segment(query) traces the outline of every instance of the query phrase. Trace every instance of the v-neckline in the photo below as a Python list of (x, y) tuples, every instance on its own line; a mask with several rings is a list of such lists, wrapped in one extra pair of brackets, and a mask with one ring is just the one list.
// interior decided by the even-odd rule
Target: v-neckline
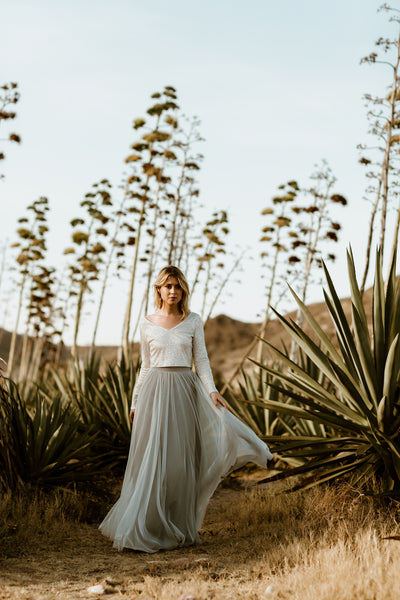
[(180, 325), (185, 322), (192, 313), (190, 312), (185, 319), (176, 324), (174, 327), (170, 328), (166, 328), (152, 321), (145, 316), (144, 317), (145, 320), (155, 326), (166, 331), (170, 331), (177, 328)]

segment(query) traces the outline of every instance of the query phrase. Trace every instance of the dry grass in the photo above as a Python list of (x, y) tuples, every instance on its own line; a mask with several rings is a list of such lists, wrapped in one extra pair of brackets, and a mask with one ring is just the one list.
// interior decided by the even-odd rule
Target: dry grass
[[(278, 494), (276, 488), (259, 488), (253, 484), (260, 474), (250, 470), (231, 481), (253, 485), (247, 489), (236, 487), (220, 487), (212, 500), (202, 530), (203, 542), (200, 546), (149, 555), (130, 551), (116, 552), (108, 540), (99, 533), (97, 525), (104, 513), (104, 499), (97, 513), (92, 496), (62, 491), (49, 496), (32, 494), (30, 499), (5, 497), (0, 501), (0, 548), (4, 557), (0, 563), (1, 581), (0, 598), (27, 598), (38, 600), (88, 598), (87, 587), (107, 578), (114, 597), (169, 600), (189, 593), (199, 600), (213, 599), (346, 600), (393, 600), (398, 598), (400, 585), (400, 542), (381, 539), (399, 532), (399, 513), (396, 505), (387, 505), (359, 494), (344, 485), (288, 495)], [(89, 513), (89, 522), (81, 521)], [(118, 494), (119, 481), (113, 497)]]

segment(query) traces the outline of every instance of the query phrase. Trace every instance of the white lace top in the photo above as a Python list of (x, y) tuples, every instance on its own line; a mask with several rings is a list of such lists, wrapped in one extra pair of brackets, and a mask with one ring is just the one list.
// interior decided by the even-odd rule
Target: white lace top
[(140, 322), (140, 333), (142, 364), (139, 375), (134, 388), (131, 408), (135, 408), (138, 395), (145, 377), (151, 367), (168, 367), (175, 366), (192, 367), (192, 357), (196, 371), (208, 393), (217, 391), (213, 379), (205, 344), (203, 324), (200, 315), (191, 311), (186, 318), (171, 329), (164, 328), (143, 317)]

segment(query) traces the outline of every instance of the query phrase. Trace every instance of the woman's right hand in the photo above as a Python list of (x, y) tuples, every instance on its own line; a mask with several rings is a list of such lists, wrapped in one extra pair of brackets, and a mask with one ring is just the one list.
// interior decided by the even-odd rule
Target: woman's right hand
[(131, 423), (133, 423), (134, 416), (135, 412), (135, 409), (131, 409), (130, 411), (129, 418)]

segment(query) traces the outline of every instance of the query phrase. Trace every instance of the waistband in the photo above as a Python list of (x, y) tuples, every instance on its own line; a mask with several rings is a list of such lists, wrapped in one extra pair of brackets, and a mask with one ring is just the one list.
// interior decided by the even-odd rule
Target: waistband
[(192, 371), (191, 367), (181, 366), (167, 366), (165, 367), (151, 367), (151, 370), (163, 371), (174, 372), (188, 372)]

